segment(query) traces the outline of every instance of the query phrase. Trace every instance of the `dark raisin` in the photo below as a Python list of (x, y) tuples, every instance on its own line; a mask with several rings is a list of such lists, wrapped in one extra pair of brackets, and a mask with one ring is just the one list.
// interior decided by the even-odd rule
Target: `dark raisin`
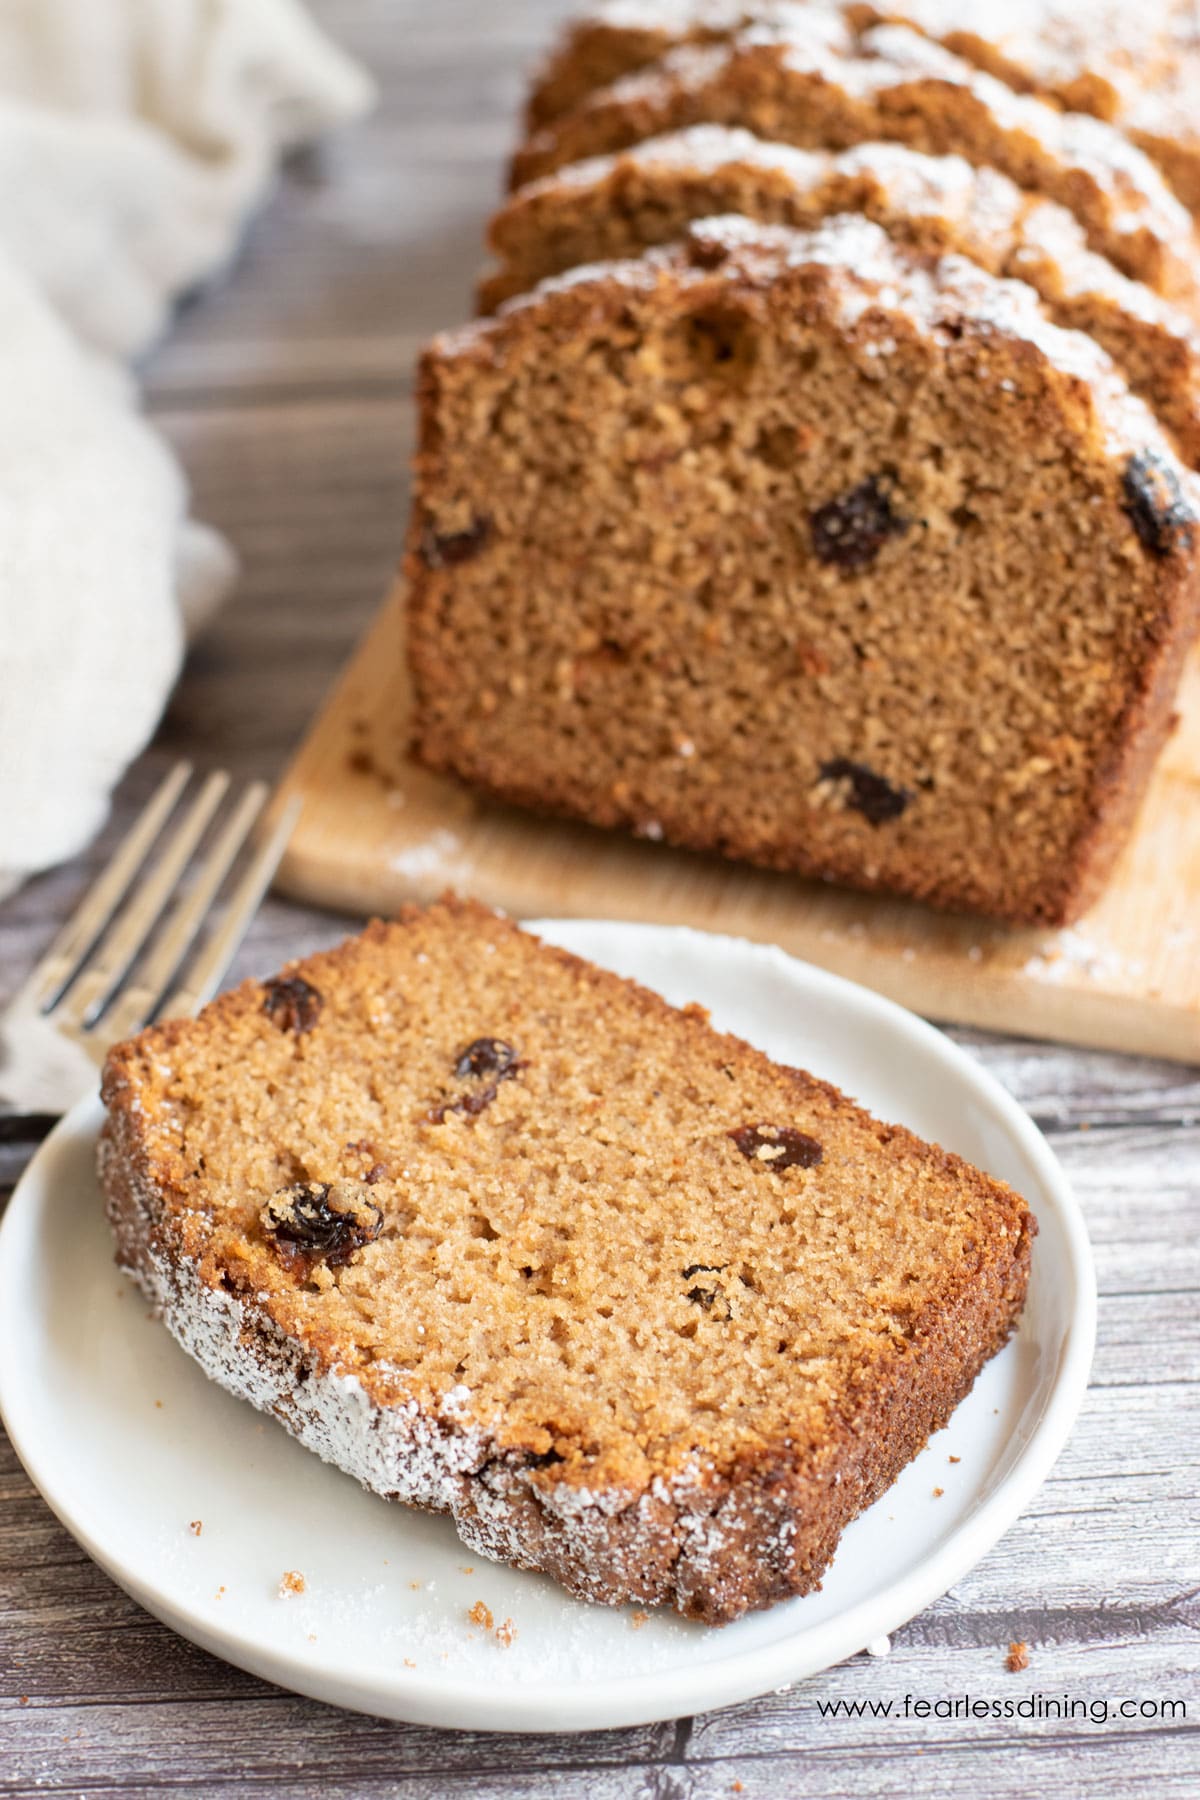
[(821, 779), (848, 783), (847, 806), (863, 815), (871, 825), (877, 826), (900, 817), (914, 797), (908, 789), (896, 786), (867, 766), (843, 757), (838, 757), (821, 764), (820, 771)]
[(893, 510), (890, 496), (878, 477), (873, 476), (813, 511), (810, 518), (814, 553), (820, 562), (844, 569), (856, 569), (870, 565), (888, 538), (904, 534), (912, 522)]
[(561, 1453), (552, 1448), (542, 1453), (526, 1453), (524, 1460), (527, 1467), (534, 1468), (541, 1468), (561, 1463), (565, 1460)]
[[(731, 1318), (731, 1309), (728, 1297), (719, 1283), (708, 1285), (697, 1283), (686, 1290), (686, 1300), (710, 1314), (718, 1300), (722, 1303), (718, 1316), (725, 1319)], [(707, 1265), (698, 1263), (689, 1265), (681, 1271), (685, 1282), (700, 1273), (722, 1274), (728, 1265)]]
[(460, 1079), (488, 1074), (494, 1074), (502, 1078), (512, 1073), (517, 1060), (517, 1053), (511, 1045), (496, 1038), (480, 1038), (468, 1045), (459, 1055), (455, 1064), (454, 1073)]
[(743, 1156), (761, 1166), (776, 1172), (792, 1167), (811, 1168), (823, 1160), (823, 1147), (816, 1139), (791, 1127), (758, 1124), (744, 1126), (728, 1133)]
[(261, 1209), (260, 1220), (279, 1246), (295, 1252), (307, 1262), (323, 1260), (334, 1268), (346, 1264), (357, 1251), (380, 1235), (383, 1217), (381, 1208), (363, 1194), (360, 1185), (353, 1183), (299, 1182), (278, 1191)]
[(483, 1112), (496, 1097), (500, 1083), (517, 1075), (525, 1067), (512, 1045), (496, 1038), (483, 1038), (472, 1041), (457, 1057), (453, 1072), (459, 1080), (480, 1079), (480, 1085), (434, 1107), (427, 1116), (432, 1123), (442, 1123), (451, 1112), (474, 1118)]
[(299, 976), (273, 978), (265, 983), (263, 1009), (279, 1029), (300, 1036), (312, 1030), (318, 1021), (323, 1003), (321, 993)]
[(438, 533), (428, 524), (421, 538), (421, 557), (429, 569), (436, 569), (465, 563), (481, 552), (489, 541), (492, 530), (492, 520), (486, 516), (479, 516), (463, 531), (452, 533)]
[(498, 1081), (492, 1081), (479, 1090), (462, 1095), (448, 1110), (456, 1111), (468, 1117), (479, 1116), (496, 1097)]
[(1124, 508), (1141, 543), (1156, 557), (1165, 557), (1180, 549), (1191, 549), (1196, 515), (1187, 501), (1172, 467), (1152, 451), (1143, 451), (1129, 458), (1123, 474)]
[(382, 1180), (387, 1178), (388, 1172), (388, 1166), (381, 1162), (375, 1162), (366, 1172), (363, 1178), (366, 1185), (373, 1185)]

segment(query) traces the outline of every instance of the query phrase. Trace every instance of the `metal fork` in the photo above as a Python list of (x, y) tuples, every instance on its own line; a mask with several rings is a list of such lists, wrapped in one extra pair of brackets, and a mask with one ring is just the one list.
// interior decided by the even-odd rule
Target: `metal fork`
[[(299, 799), (290, 802), (254, 851), (231, 892), (217, 929), (185, 969), (181, 966), (261, 814), (270, 792), (265, 782), (249, 783), (197, 864), (190, 888), (181, 886), (196, 851), (230, 791), (231, 778), (224, 770), (208, 774), (164, 839), (164, 833), (192, 777), (192, 765), (182, 761), (173, 767), (127, 834), (113, 858), (58, 935), (0, 1021), (0, 1041), (7, 1050), (7, 1066), (0, 1066), (0, 1092), (20, 1104), (22, 1043), (49, 1027), (83, 1049), (94, 1064), (101, 1064), (110, 1046), (152, 1020), (192, 1014), (213, 995), (262, 899), (283, 854), (300, 809)], [(70, 1078), (60, 1074), (32, 1080), (39, 1093), (62, 1087)], [(161, 853), (147, 873), (142, 869), (161, 838)], [(45, 1106), (44, 1110), (64, 1110), (68, 1100)], [(145, 956), (141, 956), (161, 920), (162, 926)], [(76, 1066), (73, 1098), (82, 1091)]]

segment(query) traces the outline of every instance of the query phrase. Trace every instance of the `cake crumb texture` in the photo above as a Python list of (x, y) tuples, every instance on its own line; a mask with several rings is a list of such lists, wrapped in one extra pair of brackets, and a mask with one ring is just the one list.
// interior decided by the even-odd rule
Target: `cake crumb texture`
[(494, 317), (434, 341), (420, 369), (422, 428), (407, 564), (417, 760), (501, 798), (668, 842), (1022, 923), (1064, 924), (1094, 898), (1127, 831), (1172, 717), (1173, 698), (1199, 606), (1196, 485), (1156, 422), (1091, 338), (1051, 327), (1028, 286), (997, 280), (966, 259), (907, 250), (867, 218), (839, 215), (807, 233), (731, 215), (692, 223), (682, 243), (546, 280)]

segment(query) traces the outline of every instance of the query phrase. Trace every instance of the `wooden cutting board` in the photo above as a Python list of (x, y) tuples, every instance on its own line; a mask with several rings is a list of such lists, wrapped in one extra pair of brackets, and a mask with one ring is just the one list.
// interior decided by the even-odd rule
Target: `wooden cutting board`
[(529, 814), (481, 799), (408, 763), (404, 752), (409, 701), (404, 669), (402, 593), (397, 587), (335, 688), (288, 771), (276, 807), (298, 793), (305, 805), (277, 884), (299, 899), (357, 913), (390, 914), (404, 901), (430, 899), (451, 887), (522, 917), (576, 915), (681, 924), (766, 941), (881, 991), (926, 1016), (1067, 1042), (1200, 1062), (1200, 661), (1193, 659), (1181, 698), (1183, 719), (1155, 774), (1136, 832), (1102, 901), (1076, 926), (1062, 931), (1016, 930), (935, 913), (915, 904), (864, 896)]

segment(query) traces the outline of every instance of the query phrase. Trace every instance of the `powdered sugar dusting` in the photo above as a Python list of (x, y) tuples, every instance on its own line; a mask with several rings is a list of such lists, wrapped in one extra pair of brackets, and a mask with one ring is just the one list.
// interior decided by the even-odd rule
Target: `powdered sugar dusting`
[(1114, 204), (1116, 230), (1134, 231), (1139, 214), (1143, 223), (1152, 218), (1171, 242), (1170, 233), (1181, 229), (1190, 234), (1190, 219), (1156, 167), (1120, 130), (1085, 114), (1062, 111), (1031, 95), (1018, 93), (996, 78), (977, 69), (904, 25), (883, 25), (865, 34), (858, 47), (905, 73), (951, 82), (970, 91), (988, 110), (1002, 129), (1026, 135), (1048, 152), (1074, 163), (1097, 183)]
[(1062, 931), (1042, 949), (1029, 958), (1022, 967), (1021, 974), (1049, 984), (1071, 984), (1082, 976), (1109, 986), (1131, 983), (1144, 972), (1143, 960), (1127, 958), (1109, 944), (1102, 943), (1076, 928), (1069, 928)]
[[(968, 20), (975, 40), (988, 43), (1012, 72), (1012, 87), (1031, 90), (1063, 90), (1082, 77), (1111, 91), (1112, 116), (1124, 123), (1144, 125), (1158, 136), (1185, 133), (1190, 115), (1187, 98), (1195, 48), (1190, 9), (1157, 1), (1151, 6), (1130, 7), (1125, 0), (972, 0)], [(602, 0), (569, 29), (550, 64), (586, 51), (589, 34), (632, 33), (639, 44), (647, 32), (657, 33), (662, 49), (697, 32), (727, 37), (751, 24), (780, 32), (803, 31), (811, 24), (816, 8), (787, 0)], [(964, 25), (963, 0), (894, 0), (885, 15), (933, 40), (947, 40)], [(1143, 66), (1147, 44), (1171, 39), (1176, 57), (1148, 83)]]
[[(710, 91), (715, 98), (737, 90), (740, 65), (749, 71), (772, 57), (778, 70), (815, 85), (827, 103), (838, 95), (864, 135), (905, 136), (905, 128), (893, 122), (910, 108), (944, 111), (946, 93), (951, 90), (968, 138), (982, 130), (1000, 140), (1003, 149), (979, 156), (985, 161), (1013, 160), (1014, 171), (1027, 165), (1030, 147), (1076, 189), (1086, 189), (1088, 205), (1114, 240), (1152, 233), (1166, 259), (1174, 258), (1191, 236), (1191, 219), (1151, 160), (1118, 130), (1099, 119), (1060, 110), (1029, 93), (1018, 93), (905, 25), (882, 25), (867, 31), (850, 48), (814, 22), (829, 17), (809, 8), (797, 29), (760, 25), (718, 44), (686, 44), (586, 100), (561, 133), (552, 128), (533, 139), (519, 161), (526, 178), (602, 145), (603, 136), (588, 143), (588, 119), (603, 120), (626, 109), (643, 125), (642, 137), (670, 129), (682, 108), (695, 116)], [(877, 121), (861, 115), (876, 110)]]
[(565, 167), (518, 190), (510, 204), (516, 208), (534, 201), (538, 196), (561, 187), (577, 189), (600, 183), (622, 164), (689, 172), (713, 172), (725, 166), (738, 164), (784, 170), (799, 184), (807, 185), (822, 176), (835, 160), (832, 153), (766, 141), (743, 128), (711, 124), (700, 124), (641, 142), (611, 155), (591, 157)]
[(472, 866), (462, 841), (457, 834), (444, 828), (436, 828), (425, 837), (407, 846), (392, 856), (390, 866), (394, 872), (410, 880), (417, 881), (432, 877), (440, 881), (468, 879)]

